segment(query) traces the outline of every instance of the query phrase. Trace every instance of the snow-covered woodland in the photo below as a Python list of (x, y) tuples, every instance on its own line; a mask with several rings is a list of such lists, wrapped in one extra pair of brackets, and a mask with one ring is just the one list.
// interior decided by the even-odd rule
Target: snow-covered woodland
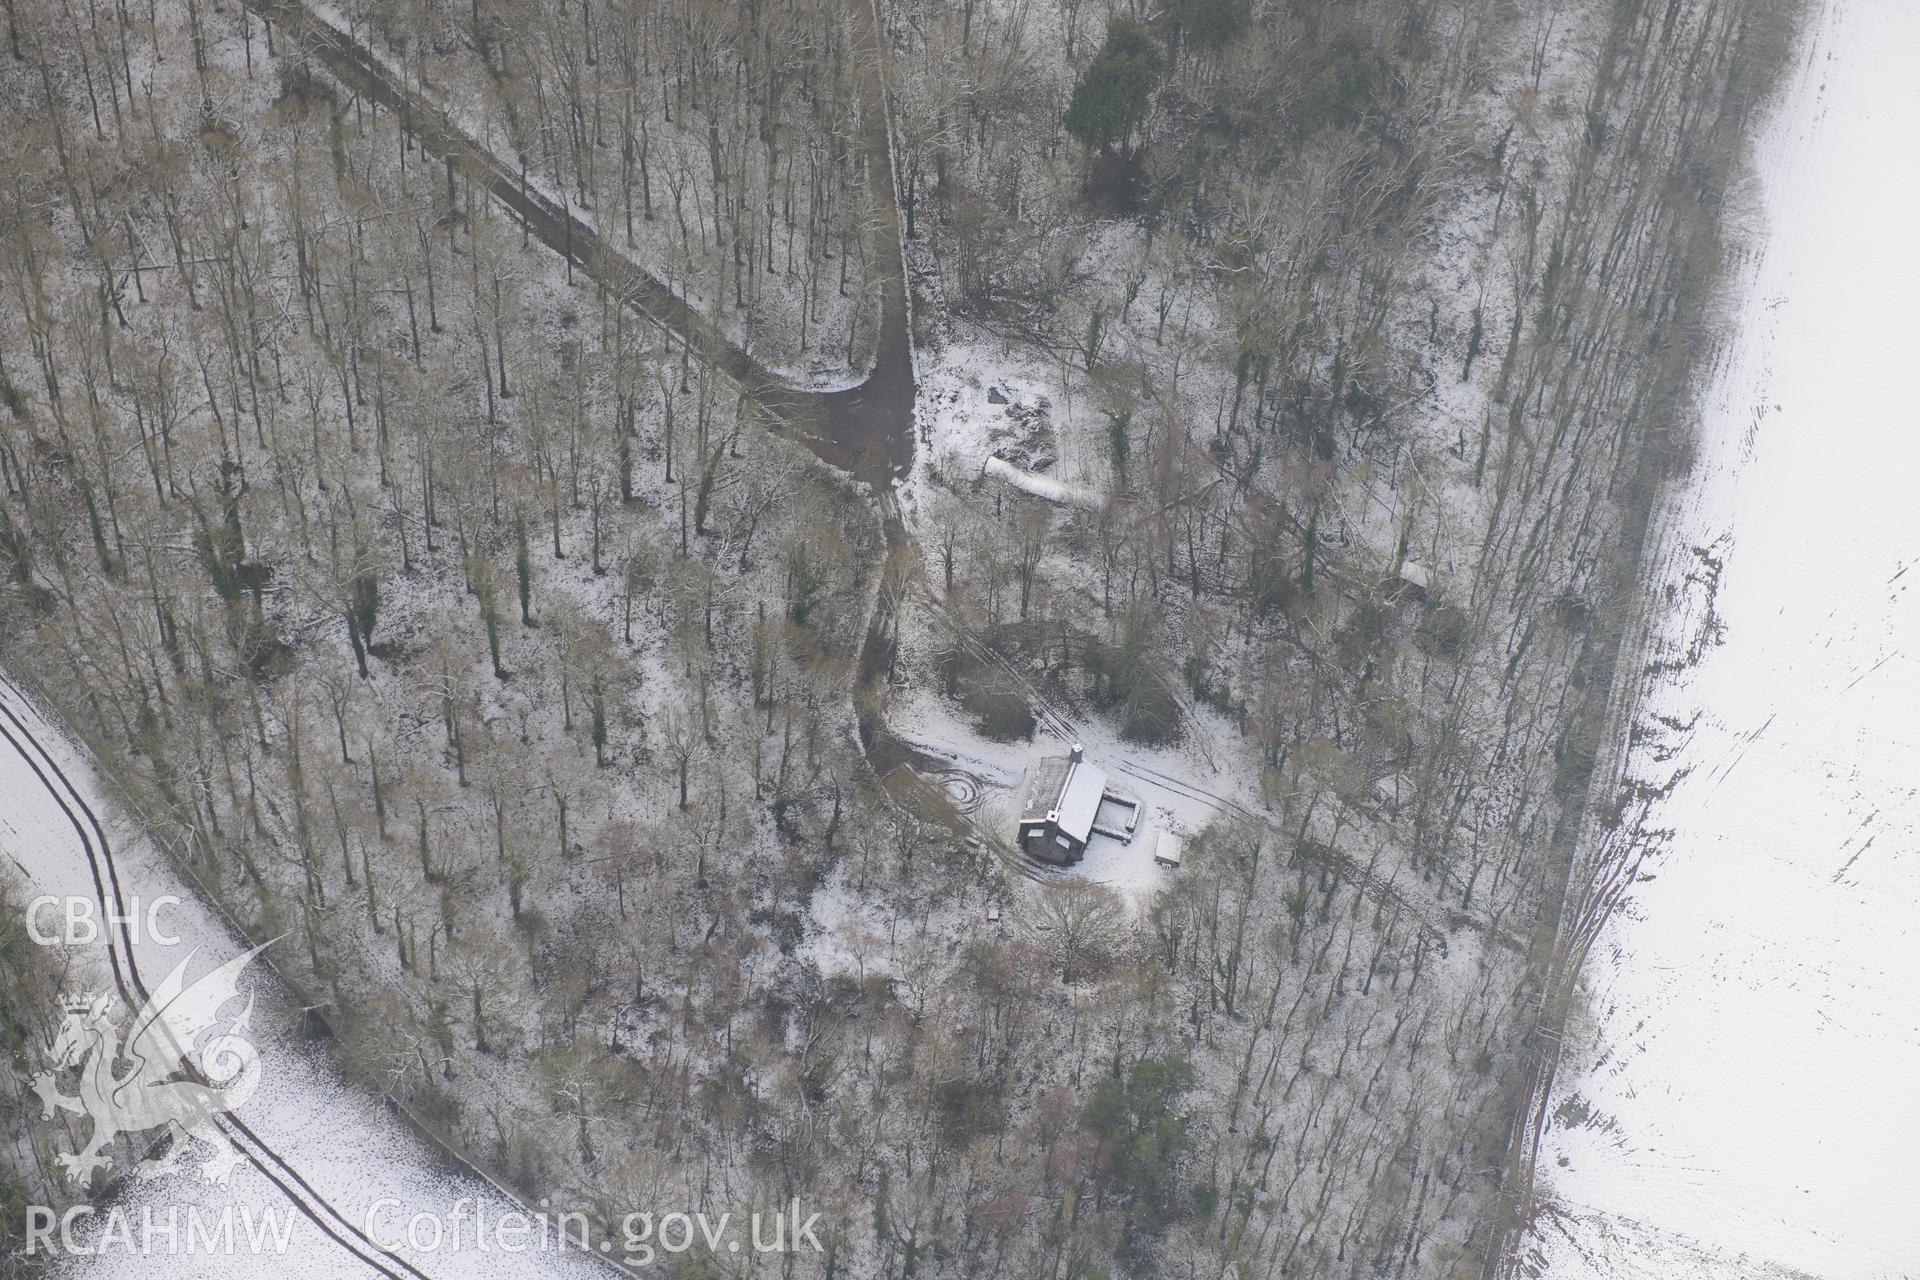
[[(1687, 455), (1691, 376), (1710, 339), (1740, 142), (1793, 39), (1786, 0), (1170, 0), (1164, 6), (1045, 0), (600, 0), (5, 0), (0, 114), (0, 667), (61, 717), (184, 878), (264, 941), (333, 1037), (340, 1066), (523, 1195), (592, 1207), (608, 1230), (631, 1206), (806, 1203), (829, 1246), (784, 1265), (826, 1276), (1478, 1276), (1499, 1270), (1532, 1200), (1525, 1142), (1540, 1056), (1572, 998), (1541, 978), (1568, 942), (1558, 917), (1651, 494)], [(1056, 872), (1015, 850), (1008, 807), (1024, 762), (1082, 740), (1187, 853), (1161, 868), (1136, 843)], [(4, 1210), (46, 1194), (28, 1060), (56, 1011), (48, 977), (5, 987)], [(755, 1258), (713, 1255), (702, 1273), (747, 1274)]]

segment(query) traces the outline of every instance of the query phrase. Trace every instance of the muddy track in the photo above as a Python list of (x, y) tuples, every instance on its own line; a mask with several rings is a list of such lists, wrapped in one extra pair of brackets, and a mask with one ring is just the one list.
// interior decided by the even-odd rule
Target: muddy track
[[(459, 129), (439, 106), (409, 92), (373, 52), (293, 0), (243, 0), (304, 57), (315, 61), (348, 89), (397, 115), (416, 143), (521, 219), (531, 233), (635, 312), (656, 324), (705, 365), (729, 375), (764, 416), (765, 424), (870, 488), (885, 546), (858, 665), (858, 700), (878, 711), (884, 700), (884, 674), (895, 643), (890, 585), (903, 579), (915, 551), (895, 498), (894, 485), (912, 466), (915, 444), (915, 362), (885, 63), (885, 37), (877, 0), (850, 0), (849, 11), (867, 30), (858, 68), (865, 79), (866, 107), (861, 136), (870, 202), (879, 212), (865, 267), (880, 289), (874, 366), (859, 386), (825, 393), (791, 386), (674, 293), (665, 282), (601, 237), (572, 211), (524, 183), (516, 168)], [(873, 749), (885, 726), (856, 712), (859, 742), (876, 774), (885, 772)]]
[(411, 93), (373, 52), (293, 0), (245, 0), (297, 53), (280, 48), (279, 56), (312, 59), (348, 89), (398, 116), (416, 143), (511, 212), (535, 236), (626, 305), (662, 327), (709, 367), (725, 372), (768, 417), (771, 426), (799, 442), (829, 464), (883, 491), (910, 466), (913, 453), (914, 372), (881, 56), (882, 36), (877, 12), (856, 0), (849, 7), (870, 23), (871, 55), (859, 61), (869, 70), (868, 106), (862, 132), (870, 200), (895, 216), (879, 219), (865, 267), (879, 287), (879, 328), (873, 369), (859, 386), (827, 393), (794, 387), (728, 337), (644, 266), (634, 261), (566, 207), (522, 182), (518, 169), (461, 130), (440, 106)]
[[(413, 140), (519, 218), (533, 235), (630, 308), (661, 327), (703, 363), (728, 375), (765, 415), (769, 427), (804, 445), (823, 461), (866, 483), (882, 498), (879, 515), (890, 548), (905, 545), (904, 529), (886, 495), (912, 462), (915, 387), (898, 219), (882, 220), (866, 268), (881, 286), (875, 363), (866, 380), (854, 388), (824, 393), (792, 387), (725, 335), (648, 270), (611, 246), (571, 211), (522, 183), (516, 171), (456, 127), (438, 106), (417, 100), (370, 51), (299, 5), (282, 0), (246, 0), (249, 7), (347, 88), (401, 117)], [(382, 1250), (243, 1121), (225, 1113), (217, 1121), (244, 1156), (302, 1215), (374, 1273), (393, 1280), (431, 1280), (411, 1263)], [(67, 817), (85, 850), (102, 910), (125, 916), (112, 848), (97, 815), (25, 725), (1, 699), (0, 735), (29, 765)], [(878, 13), (856, 2), (852, 10), (871, 15), (875, 57), (865, 60), (874, 73), (864, 139), (871, 196), (877, 208), (896, 210), (890, 134), (877, 56), (880, 37)], [(115, 985), (130, 1007), (139, 1007), (150, 994), (140, 975), (124, 922), (108, 947)], [(429, 1132), (422, 1134), (470, 1173), (498, 1188), (500, 1184)], [(876, 610), (875, 627), (885, 626), (882, 611)]]
[[(518, 171), (457, 127), (443, 109), (412, 94), (371, 51), (294, 0), (244, 0), (293, 49), (279, 49), (280, 56), (315, 61), (346, 88), (398, 116), (415, 143), (504, 207), (546, 245), (632, 310), (657, 325), (705, 365), (729, 375), (763, 415), (764, 425), (801, 444), (827, 464), (870, 486), (891, 563), (911, 546), (892, 494), (893, 483), (911, 467), (914, 447), (915, 372), (883, 56), (883, 30), (877, 7), (854, 0), (850, 7), (868, 26), (866, 117), (862, 133), (870, 200), (889, 216), (878, 219), (865, 270), (879, 288), (874, 364), (863, 383), (843, 390), (822, 392), (792, 386), (684, 301), (664, 281), (608, 242), (572, 211), (524, 183)], [(239, 1118), (223, 1114), (218, 1121), (239, 1150), (310, 1221), (375, 1274), (394, 1280), (431, 1280), (413, 1265), (382, 1250)], [(111, 845), (98, 818), (51, 757), (0, 698), (1, 735), (24, 758), (70, 821), (87, 855), (101, 908), (125, 917)], [(147, 998), (124, 923), (108, 949), (121, 999), (136, 1007)], [(431, 1131), (416, 1124), (422, 1136), (466, 1171), (511, 1197), (511, 1193)], [(891, 625), (883, 596), (870, 615), (869, 648)]]

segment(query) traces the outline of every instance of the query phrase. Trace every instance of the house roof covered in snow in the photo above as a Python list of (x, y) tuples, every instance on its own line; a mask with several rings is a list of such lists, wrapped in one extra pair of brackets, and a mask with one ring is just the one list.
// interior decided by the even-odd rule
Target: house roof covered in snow
[(1090, 836), (1107, 786), (1105, 771), (1071, 755), (1036, 761), (1029, 771), (1020, 819), (1021, 823), (1045, 823), (1084, 844)]
[(1062, 832), (1083, 843), (1089, 839), (1106, 787), (1107, 780), (1104, 771), (1082, 761), (1070, 762), (1068, 774), (1057, 807), (1056, 827)]
[(1044, 822), (1057, 812), (1058, 805), (1074, 762), (1064, 757), (1051, 757), (1035, 762), (1027, 774), (1026, 795), (1021, 814), (1021, 822)]

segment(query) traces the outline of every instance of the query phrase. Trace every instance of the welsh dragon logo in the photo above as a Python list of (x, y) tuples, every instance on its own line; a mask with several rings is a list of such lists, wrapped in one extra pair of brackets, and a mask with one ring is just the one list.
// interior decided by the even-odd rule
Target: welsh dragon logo
[[(60, 1109), (91, 1119), (92, 1130), (84, 1149), (57, 1157), (72, 1182), (81, 1185), (111, 1161), (104, 1152), (115, 1137), (171, 1129), (175, 1139), (164, 1158), (144, 1158), (135, 1170), (141, 1181), (175, 1171), (193, 1139), (213, 1149), (198, 1169), (209, 1183), (224, 1183), (243, 1158), (216, 1122), (216, 1115), (242, 1105), (257, 1089), (262, 1073), (258, 1052), (245, 1035), (250, 1025), (252, 998), (222, 1030), (221, 1009), (240, 996), (238, 976), (269, 942), (238, 956), (190, 984), (184, 980), (192, 952), (173, 969), (129, 1022), (124, 1035), (111, 1013), (113, 994), (69, 995), (63, 999), (63, 1020), (49, 1054), (55, 1069), (39, 1073), (32, 1082), (48, 1120)], [(77, 1072), (77, 1094), (61, 1093), (61, 1077)]]

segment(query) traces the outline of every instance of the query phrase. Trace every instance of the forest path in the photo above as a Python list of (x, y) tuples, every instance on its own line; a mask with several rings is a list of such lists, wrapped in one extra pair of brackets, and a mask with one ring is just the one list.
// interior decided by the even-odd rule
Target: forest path
[[(852, 10), (868, 15), (874, 56), (858, 60), (868, 73), (869, 109), (862, 133), (871, 201), (879, 212), (866, 267), (879, 286), (879, 324), (874, 365), (862, 384), (839, 391), (816, 391), (792, 386), (680, 297), (665, 282), (607, 242), (572, 211), (525, 184), (516, 170), (458, 128), (444, 110), (410, 92), (375, 54), (295, 0), (246, 0), (247, 6), (350, 90), (401, 116), (419, 146), (520, 218), (532, 234), (634, 311), (658, 325), (707, 365), (733, 378), (773, 429), (805, 446), (821, 460), (871, 486), (890, 553), (906, 551), (910, 544), (891, 491), (912, 464), (914, 445), (915, 380), (904, 263), (877, 10), (856, 1)], [(341, 1250), (331, 1262), (399, 1280), (427, 1280), (427, 1256), (404, 1258), (377, 1247), (364, 1230), (366, 1181), (340, 1182), (334, 1153), (309, 1150), (303, 1138), (287, 1155), (230, 1115), (222, 1119), (254, 1170), (271, 1185), (266, 1200), (282, 1199)], [(103, 915), (120, 907), (111, 845), (83, 792), (54, 763), (53, 731), (30, 732), (24, 700), (9, 719), (17, 739), (4, 744), (27, 765), (39, 756), (52, 772), (40, 782), (67, 815), (87, 863)], [(109, 938), (110, 956), (122, 997), (132, 1004), (145, 997), (128, 937)], [(439, 1157), (472, 1181), (466, 1190), (498, 1195), (511, 1208), (514, 1197), (459, 1152), (443, 1147)], [(418, 1160), (380, 1161), (392, 1177), (411, 1178)], [(415, 1207), (433, 1203), (433, 1191), (410, 1187), (400, 1202)], [(562, 1270), (597, 1270), (606, 1259), (583, 1256), (566, 1260)], [(875, 609), (873, 627), (885, 629), (885, 610)]]
[[(586, 222), (525, 183), (515, 169), (456, 126), (444, 110), (409, 91), (372, 51), (295, 0), (243, 0), (349, 89), (401, 116), (423, 150), (464, 175), (524, 222), (530, 232), (637, 313), (654, 322), (706, 364), (727, 374), (766, 415), (772, 428), (801, 444), (822, 461), (870, 487), (887, 549), (863, 641), (858, 683), (876, 719), (884, 702), (883, 676), (897, 639), (892, 622), (897, 583), (906, 580), (918, 555), (899, 507), (894, 485), (911, 469), (916, 441), (916, 368), (885, 59), (885, 35), (877, 0), (853, 0), (850, 10), (863, 16), (870, 56), (858, 59), (870, 103), (861, 132), (871, 202), (878, 215), (866, 265), (880, 284), (879, 326), (874, 365), (862, 384), (833, 392), (793, 387), (717, 328), (658, 277), (606, 242)], [(871, 767), (882, 776), (893, 763), (874, 754), (875, 742), (887, 736), (876, 720), (862, 719), (858, 736)]]
[[(294, 0), (246, 0), (251, 8), (299, 36), (302, 46), (347, 86), (406, 118), (423, 149), (447, 162), (525, 221), (531, 232), (626, 304), (679, 338), (702, 360), (733, 378), (782, 430), (827, 463), (872, 486), (888, 550), (883, 583), (870, 619), (860, 680), (868, 694), (879, 695), (899, 637), (893, 624), (902, 582), (912, 578), (916, 550), (894, 499), (893, 485), (911, 466), (915, 444), (916, 376), (884, 57), (884, 30), (877, 8), (855, 2), (851, 9), (867, 16), (874, 56), (863, 60), (871, 102), (862, 130), (871, 201), (888, 216), (877, 218), (867, 265), (880, 281), (880, 330), (873, 369), (859, 386), (827, 393), (790, 386), (686, 303), (657, 277), (612, 246), (568, 210), (522, 182), (515, 169), (456, 127), (439, 107), (419, 102), (368, 49)], [(1420, 928), (1444, 950), (1449, 926), (1476, 926), (1510, 947), (1513, 941), (1487, 923), (1410, 898), (1402, 888), (1342, 854), (1325, 869), (1361, 887), (1370, 898), (1421, 921)], [(1140, 782), (1204, 800), (1225, 813), (1260, 822), (1261, 815), (1193, 784), (1122, 763), (1121, 769)], [(877, 774), (900, 764), (892, 752), (874, 753), (887, 736), (880, 722), (883, 696), (866, 699), (875, 710), (858, 735)], [(1081, 736), (1069, 719), (1022, 679), (1035, 714), (1066, 742)]]
[(882, 47), (885, 39), (877, 10), (855, 0), (850, 11), (867, 15), (874, 55), (856, 61), (864, 69), (869, 103), (861, 133), (871, 202), (878, 213), (865, 267), (879, 283), (879, 327), (873, 367), (862, 384), (838, 391), (814, 391), (793, 386), (725, 334), (648, 269), (634, 261), (566, 207), (527, 185), (514, 167), (456, 126), (443, 108), (410, 91), (372, 51), (295, 0), (244, 0), (248, 6), (349, 89), (402, 117), (417, 143), (522, 220), (531, 233), (626, 305), (679, 339), (704, 363), (732, 377), (775, 426), (829, 464), (884, 492), (911, 467), (914, 447), (915, 376)]

